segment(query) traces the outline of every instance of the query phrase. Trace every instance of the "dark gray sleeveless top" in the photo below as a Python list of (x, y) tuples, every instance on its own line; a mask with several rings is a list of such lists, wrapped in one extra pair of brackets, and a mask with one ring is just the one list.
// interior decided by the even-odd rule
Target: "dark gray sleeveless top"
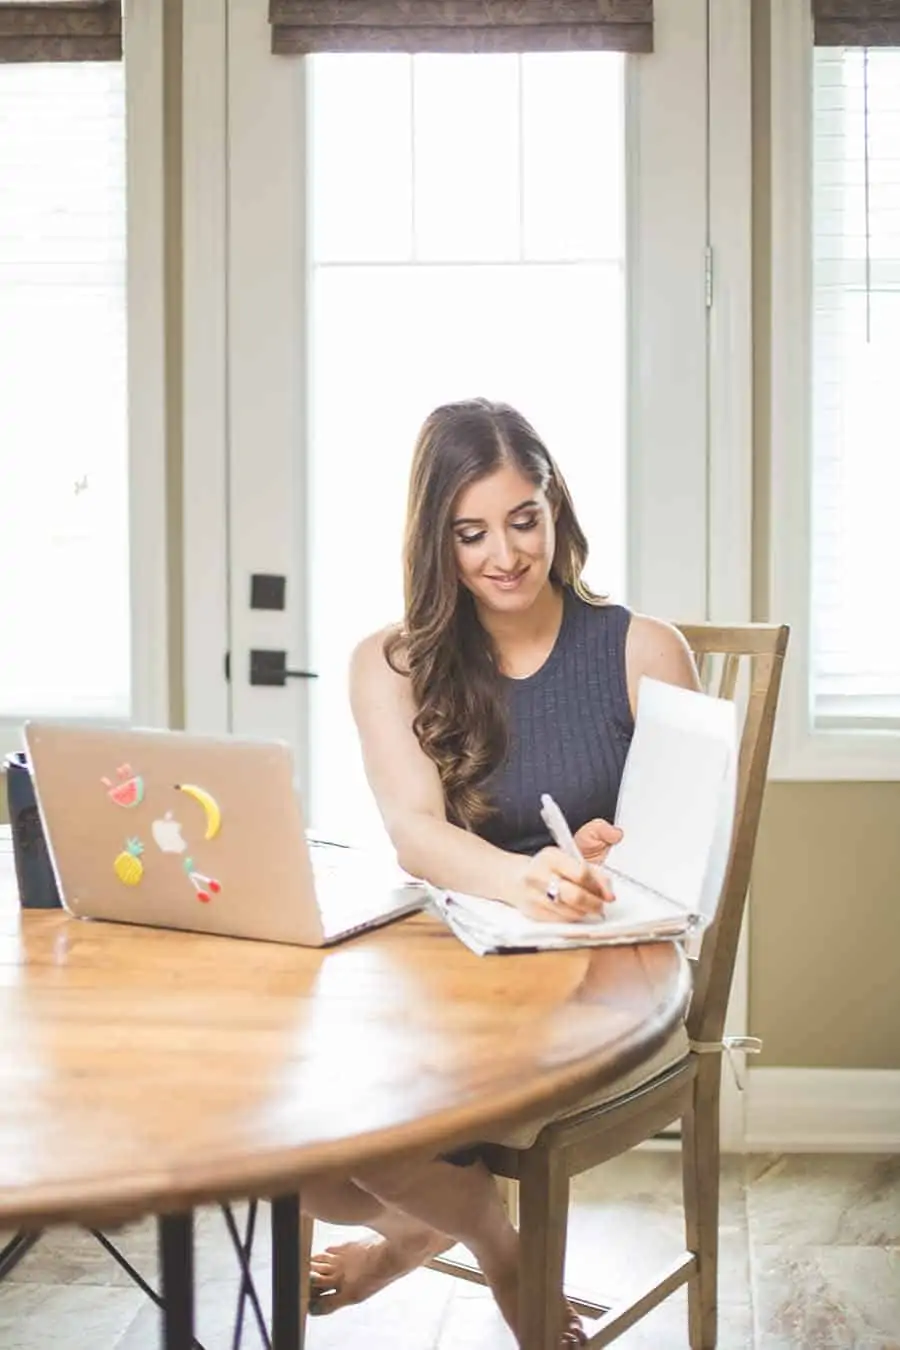
[(478, 831), (481, 836), (504, 849), (532, 854), (552, 842), (539, 814), (541, 794), (547, 792), (556, 800), (574, 831), (593, 817), (613, 820), (622, 773), (633, 730), (626, 678), (625, 645), (631, 614), (625, 607), (611, 604), (589, 605), (567, 589), (564, 593), (564, 615), (556, 643), (541, 669), (525, 679), (504, 678), (510, 739), (506, 758), (484, 785), (497, 811)]

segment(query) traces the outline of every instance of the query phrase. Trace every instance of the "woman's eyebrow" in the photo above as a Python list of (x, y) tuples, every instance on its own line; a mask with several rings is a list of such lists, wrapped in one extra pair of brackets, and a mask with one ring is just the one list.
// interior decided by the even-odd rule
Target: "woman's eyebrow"
[[(451, 523), (453, 528), (469, 525), (483, 525), (486, 523), (483, 519), (477, 518), (465, 518), (461, 517), (454, 519)], [(526, 509), (535, 507), (539, 504), (535, 499), (528, 499), (507, 512), (507, 517), (516, 515)]]

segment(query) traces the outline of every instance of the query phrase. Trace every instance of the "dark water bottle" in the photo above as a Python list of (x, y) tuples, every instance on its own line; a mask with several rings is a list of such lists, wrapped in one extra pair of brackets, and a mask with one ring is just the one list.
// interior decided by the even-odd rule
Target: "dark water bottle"
[(8, 755), (4, 763), (15, 867), (22, 908), (53, 908), (62, 906), (36, 801), (32, 779), (24, 753)]

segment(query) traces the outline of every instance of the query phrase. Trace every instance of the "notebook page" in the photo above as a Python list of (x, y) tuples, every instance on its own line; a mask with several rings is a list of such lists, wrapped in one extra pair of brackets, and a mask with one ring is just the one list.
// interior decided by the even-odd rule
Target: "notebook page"
[(430, 888), (436, 908), (459, 934), (476, 938), (485, 949), (590, 945), (594, 942), (658, 932), (669, 932), (674, 936), (685, 931), (684, 914), (675, 907), (641, 890), (623, 879), (617, 886), (617, 900), (606, 908), (604, 917), (572, 922), (556, 922), (531, 919), (519, 910), (496, 901), (455, 892), (443, 892)]
[(639, 687), (637, 719), (618, 797), (616, 823), (623, 829), (623, 841), (611, 849), (607, 861), (612, 873), (627, 876), (694, 913), (700, 909), (714, 844), (721, 850), (723, 840), (729, 841), (734, 808), (733, 766), (736, 760), (736, 714), (732, 703), (644, 677)]

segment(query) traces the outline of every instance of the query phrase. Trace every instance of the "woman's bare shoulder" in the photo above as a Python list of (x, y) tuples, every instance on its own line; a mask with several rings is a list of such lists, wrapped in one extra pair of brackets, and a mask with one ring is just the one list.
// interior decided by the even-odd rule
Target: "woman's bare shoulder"
[(392, 643), (399, 643), (402, 631), (400, 624), (391, 624), (368, 635), (357, 644), (352, 653), (350, 667), (351, 689), (357, 692), (366, 687), (382, 691), (393, 689), (397, 692), (408, 689), (409, 681), (402, 672), (402, 647), (397, 648), (395, 664), (388, 660)]
[(629, 683), (635, 686), (642, 675), (691, 688), (698, 688), (698, 683), (695, 665), (689, 646), (680, 631), (672, 624), (653, 616), (633, 613), (629, 626), (626, 649)]

